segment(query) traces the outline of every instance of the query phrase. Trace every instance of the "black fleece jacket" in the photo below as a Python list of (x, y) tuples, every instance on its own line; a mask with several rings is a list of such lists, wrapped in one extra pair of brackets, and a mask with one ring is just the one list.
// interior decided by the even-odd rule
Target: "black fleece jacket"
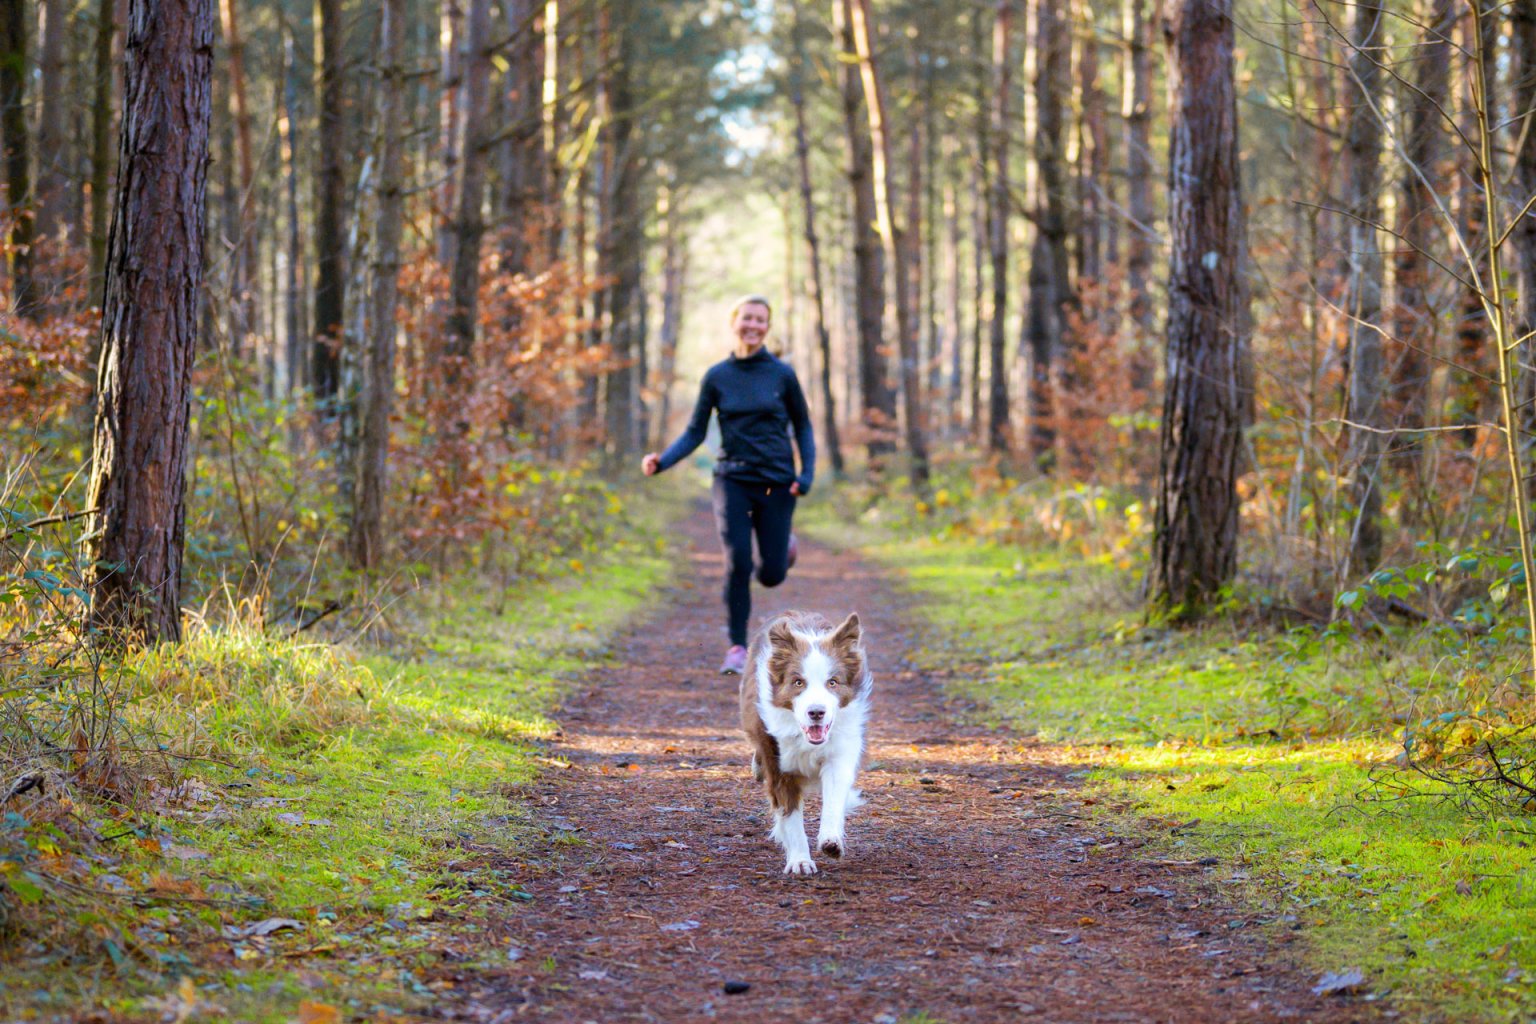
[[(718, 411), (723, 446), (716, 474), (742, 482), (784, 486), (798, 481), (802, 495), (809, 492), (814, 478), (815, 444), (807, 403), (794, 370), (762, 348), (744, 360), (733, 355), (710, 368), (705, 374), (695, 409), (685, 430), (660, 457), (659, 470), (665, 470), (690, 455), (705, 439), (711, 412)], [(797, 476), (789, 432), (792, 426), (801, 469)]]

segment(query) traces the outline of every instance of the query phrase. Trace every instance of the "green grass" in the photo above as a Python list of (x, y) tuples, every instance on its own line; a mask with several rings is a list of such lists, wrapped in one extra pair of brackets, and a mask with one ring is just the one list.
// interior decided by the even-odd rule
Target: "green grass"
[(1423, 798), (1401, 803), (1373, 784), (1372, 769), (1401, 752), (1401, 725), (1447, 709), (1509, 707), (1513, 695), (1489, 680), (1490, 654), (1474, 639), (1424, 631), (1329, 640), (1316, 627), (1288, 630), (1229, 621), (1186, 632), (1145, 626), (1136, 605), (1133, 579), (1082, 558), (1010, 549), (955, 537), (937, 539), (864, 532), (859, 541), (867, 553), (899, 571), (913, 594), (921, 666), (981, 705), (981, 717), (1067, 746), (1063, 754), (1088, 768), (1090, 811), (1117, 817), (1116, 825), (1149, 834), (1173, 856), (1219, 858), (1216, 880), (1233, 883), (1270, 927), (1301, 930), (1314, 969), (1363, 968), (1375, 990), (1413, 1020), (1524, 1021), (1536, 1013), (1536, 873), (1532, 869), (1536, 818), (1474, 816), (1419, 784)]
[[(349, 647), (275, 639), (238, 627), (199, 632), (181, 646), (138, 655), (120, 674), (130, 729), (184, 760), (178, 783), (146, 793), (141, 814), (100, 815), (92, 824), (119, 839), (51, 858), (44, 825), (32, 826), (46, 901), (65, 900), (51, 935), (23, 936), (16, 959), (0, 970), (0, 1005), (7, 1013), (77, 1011), (89, 1006), (142, 1012), (192, 997), (251, 1021), (292, 1019), (301, 1000), (329, 1002), (352, 1014), (409, 1006), (433, 997), (424, 972), (449, 950), (467, 963), (505, 955), (478, 925), (494, 907), (526, 901), (515, 869), (487, 866), (547, 840), (533, 833), (518, 791), (539, 769), (537, 742), (555, 731), (551, 708), (577, 675), (602, 656), (616, 629), (646, 612), (667, 569), (658, 543), (644, 529), (608, 539), (606, 553), (568, 565), (565, 577), (488, 596), (479, 581), (420, 592), (389, 612), (394, 638), (388, 647)], [(303, 926), (262, 937), (221, 937), (221, 931), (273, 918), (292, 918)], [(66, 889), (65, 874), (87, 890)]]

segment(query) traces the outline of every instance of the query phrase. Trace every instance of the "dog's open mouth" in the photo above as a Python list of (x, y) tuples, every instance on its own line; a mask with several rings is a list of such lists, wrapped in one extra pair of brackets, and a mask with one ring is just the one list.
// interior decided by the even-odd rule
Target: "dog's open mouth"
[(830, 732), (830, 726), (825, 724), (813, 724), (805, 726), (803, 730), (807, 739), (810, 743), (818, 745), (825, 742)]

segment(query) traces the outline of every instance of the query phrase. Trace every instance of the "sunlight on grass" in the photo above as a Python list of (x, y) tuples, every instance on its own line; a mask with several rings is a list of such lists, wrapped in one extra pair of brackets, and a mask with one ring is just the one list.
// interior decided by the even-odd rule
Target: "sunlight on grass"
[(1119, 827), (1149, 835), (1168, 857), (1219, 859), (1213, 878), (1273, 928), (1303, 932), (1311, 962), (1319, 972), (1357, 965), (1411, 1019), (1502, 1021), (1536, 1012), (1536, 893), (1531, 890), (1536, 820), (1474, 817), (1423, 781), (1410, 802), (1374, 784), (1372, 770), (1400, 753), (1402, 726), (1451, 707), (1498, 706), (1500, 696), (1475, 671), (1453, 676), (1445, 638), (1412, 633), (1324, 642), (1315, 628), (1292, 630), (1222, 621), (1201, 630), (1177, 631), (1145, 626), (1126, 575), (1079, 558), (1012, 549), (961, 538), (924, 538), (867, 530), (859, 537), (864, 551), (898, 572), (915, 595), (920, 667), (979, 705), (978, 716), (1045, 740), (1071, 743), (1061, 755), (1087, 767), (1094, 812), (1127, 815)]

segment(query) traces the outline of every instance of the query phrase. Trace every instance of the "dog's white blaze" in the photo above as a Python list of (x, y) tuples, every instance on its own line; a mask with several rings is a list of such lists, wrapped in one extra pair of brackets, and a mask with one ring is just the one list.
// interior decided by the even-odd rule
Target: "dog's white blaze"
[(813, 645), (800, 663), (800, 674), (807, 686), (791, 703), (797, 722), (802, 729), (812, 724), (809, 713), (812, 708), (819, 708), (826, 714), (821, 723), (830, 729), (833, 725), (839, 708), (838, 697), (827, 685), (835, 669), (835, 664), (819, 645)]

